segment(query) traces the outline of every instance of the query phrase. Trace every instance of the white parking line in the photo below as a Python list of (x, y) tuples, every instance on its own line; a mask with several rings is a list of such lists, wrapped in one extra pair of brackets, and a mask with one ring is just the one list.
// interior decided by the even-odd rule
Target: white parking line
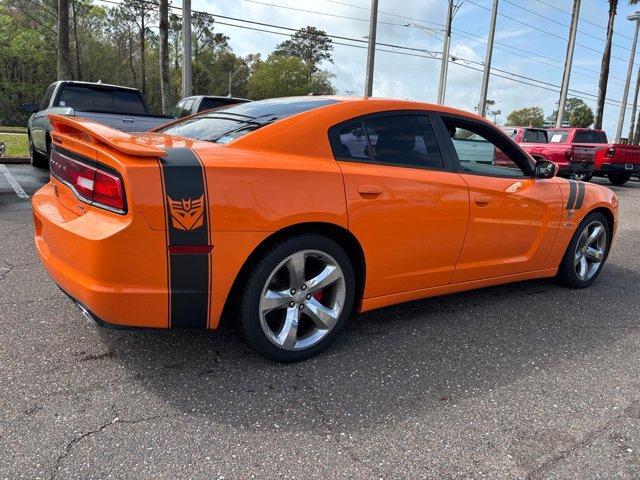
[(18, 197), (25, 199), (29, 198), (29, 195), (27, 194), (19, 183), (4, 164), (0, 164), (0, 172), (3, 173), (5, 177), (15, 192)]

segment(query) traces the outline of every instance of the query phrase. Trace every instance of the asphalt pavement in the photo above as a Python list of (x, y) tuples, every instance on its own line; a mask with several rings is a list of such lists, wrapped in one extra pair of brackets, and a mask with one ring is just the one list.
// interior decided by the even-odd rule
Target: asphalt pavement
[[(0, 175), (0, 478), (266, 479), (271, 478), (640, 478), (640, 182), (614, 188), (620, 199), (620, 231), (602, 275), (590, 289), (579, 291), (562, 288), (550, 281), (525, 282), (415, 302), (359, 315), (330, 349), (314, 359), (294, 365), (280, 365), (263, 360), (244, 345), (228, 325), (215, 332), (130, 330), (108, 330), (89, 324), (46, 275), (35, 254), (29, 198), (20, 198), (5, 173)], [(28, 197), (48, 179), (47, 174), (26, 165), (8, 165), (6, 169)]]

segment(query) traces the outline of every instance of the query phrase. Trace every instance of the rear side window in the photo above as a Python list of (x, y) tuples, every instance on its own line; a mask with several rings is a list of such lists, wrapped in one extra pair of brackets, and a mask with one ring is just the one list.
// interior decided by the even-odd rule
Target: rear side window
[(388, 115), (366, 119), (349, 123), (339, 127), (337, 134), (333, 141), (334, 155), (338, 158), (392, 165), (439, 169), (444, 169), (443, 161), (432, 125), (426, 115)]
[(568, 134), (569, 132), (565, 130), (549, 130), (547, 134), (548, 135), (549, 143), (562, 143), (560, 144), (566, 143), (567, 137), (568, 139)]
[(537, 130), (525, 129), (523, 137), (523, 142), (534, 143), (548, 143), (546, 132), (542, 130)]
[(110, 113), (137, 114), (147, 114), (145, 105), (140, 95), (137, 91), (127, 90), (121, 90), (96, 86), (72, 85), (65, 85), (58, 99), (58, 106), (65, 107), (69, 107), (80, 110), (89, 110)]

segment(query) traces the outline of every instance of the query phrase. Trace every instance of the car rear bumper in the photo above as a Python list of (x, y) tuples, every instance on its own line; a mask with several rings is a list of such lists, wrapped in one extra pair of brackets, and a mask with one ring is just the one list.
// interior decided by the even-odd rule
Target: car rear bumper
[(32, 200), (35, 231), (35, 247), (46, 270), (59, 287), (93, 317), (103, 323), (126, 326), (163, 328), (168, 326), (168, 308), (166, 246), (165, 232), (151, 229), (141, 214), (130, 212), (126, 215), (120, 215), (88, 206), (83, 216), (73, 213), (57, 201), (54, 187), (50, 182), (35, 193)]
[(578, 174), (589, 173), (587, 174), (593, 173), (594, 169), (593, 163), (568, 163), (570, 164), (559, 165), (559, 175), (565, 175)]
[(632, 175), (640, 175), (640, 164), (607, 163), (603, 163), (597, 173), (606, 174), (610, 172), (623, 172), (628, 173)]

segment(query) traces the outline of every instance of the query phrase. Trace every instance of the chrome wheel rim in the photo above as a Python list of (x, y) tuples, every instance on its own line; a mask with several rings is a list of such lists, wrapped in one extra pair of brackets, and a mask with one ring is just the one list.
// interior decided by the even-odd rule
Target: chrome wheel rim
[(574, 256), (574, 266), (577, 277), (583, 281), (587, 281), (594, 277), (602, 265), (606, 253), (607, 237), (606, 229), (602, 223), (596, 220), (591, 222), (585, 227), (580, 236), (576, 245), (576, 250)]
[(587, 173), (575, 173), (571, 175), (571, 179), (578, 181), (584, 181), (590, 175)]
[(287, 350), (300, 350), (312, 347), (328, 335), (338, 322), (345, 303), (346, 289), (344, 274), (337, 261), (327, 253), (316, 250), (303, 250), (289, 256), (279, 263), (269, 276), (262, 290), (259, 305), (260, 322), (263, 331), (269, 340), (280, 348)]

